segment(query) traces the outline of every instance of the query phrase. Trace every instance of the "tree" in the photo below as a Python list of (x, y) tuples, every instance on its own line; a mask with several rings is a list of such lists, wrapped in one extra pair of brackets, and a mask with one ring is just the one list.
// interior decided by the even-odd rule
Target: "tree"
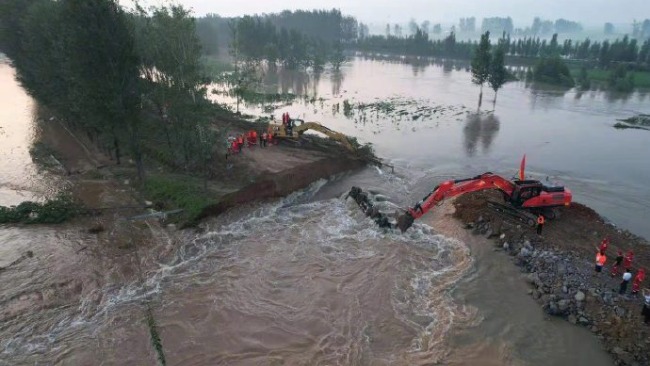
[(564, 61), (558, 57), (554, 57), (552, 58), (543, 58), (538, 61), (533, 70), (533, 76), (536, 82), (542, 82), (557, 85), (568, 87), (573, 87), (575, 83), (571, 76), (570, 71)]
[(341, 43), (342, 42), (338, 42), (333, 45), (330, 59), (330, 63), (331, 63), (334, 69), (338, 71), (342, 65), (347, 59), (343, 51), (343, 47)]
[(252, 63), (246, 62), (240, 64), (234, 72), (227, 77), (227, 82), (231, 88), (231, 93), (237, 98), (236, 105), (236, 112), (240, 113), (240, 104), (243, 98), (249, 93), (253, 92), (260, 84), (263, 77), (259, 67)]
[(480, 90), (478, 108), (481, 109), (483, 92), (482, 91), (483, 85), (488, 79), (490, 72), (490, 61), (491, 57), (490, 52), (490, 43), (489, 38), (490, 32), (488, 31), (482, 35), (478, 46), (475, 51), (471, 64), (472, 82), (475, 84), (480, 86)]
[(408, 27), (409, 25), (409, 34), (412, 35), (416, 33), (419, 28), (419, 27), (415, 19), (412, 18), (409, 22)]
[(136, 34), (136, 43), (139, 55), (141, 56), (140, 73), (147, 82), (142, 94), (144, 103), (148, 104), (157, 114), (158, 119), (154, 122), (164, 133), (170, 155), (178, 165), (182, 164), (187, 171), (195, 162), (193, 149), (196, 145), (198, 137), (190, 132), (195, 126), (203, 122), (198, 106), (206, 97), (205, 80), (200, 60), (202, 54), (199, 37), (196, 32), (196, 23), (189, 10), (179, 6), (163, 7), (151, 8), (148, 12), (139, 7), (133, 17), (138, 28)]
[(632, 92), (634, 89), (634, 76), (632, 72), (628, 73), (627, 68), (623, 65), (619, 65), (610, 72), (607, 81), (609, 89), (614, 91), (621, 92)]
[(420, 26), (421, 29), (424, 33), (428, 34), (430, 30), (431, 22), (427, 20), (425, 22), (424, 20)]
[(580, 72), (578, 80), (578, 84), (579, 84), (581, 90), (588, 90), (590, 87), (590, 82), (587, 70), (585, 66), (582, 66)]
[(117, 2), (112, 0), (61, 0), (62, 11), (61, 16), (66, 22), (62, 34), (66, 42), (66, 51), (69, 56), (69, 66), (72, 73), (69, 82), (73, 90), (73, 96), (78, 98), (83, 118), (87, 121), (93, 121), (98, 129), (112, 137), (118, 165), (120, 161), (120, 138), (126, 131), (126, 138), (137, 167), (139, 179), (143, 180), (144, 176), (139, 131), (140, 123), (139, 58), (135, 50), (133, 32), (124, 12)]
[(508, 72), (505, 66), (505, 52), (503, 47), (497, 47), (492, 57), (489, 67), (490, 71), (488, 77), (488, 82), (490, 86), (495, 92), (495, 96), (493, 102), (493, 107), (496, 103), (497, 95), (499, 89), (507, 82), (508, 76)]

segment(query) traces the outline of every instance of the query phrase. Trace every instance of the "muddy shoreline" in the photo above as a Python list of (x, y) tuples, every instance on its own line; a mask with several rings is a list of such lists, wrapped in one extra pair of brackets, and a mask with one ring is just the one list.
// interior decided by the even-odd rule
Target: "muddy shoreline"
[[(509, 222), (487, 208), (487, 200), (496, 198), (493, 192), (481, 192), (466, 195), (456, 200), (454, 217), (471, 233), (491, 239), (496, 251), (511, 256), (513, 264), (519, 267), (530, 286), (528, 293), (541, 307), (547, 315), (564, 319), (573, 324), (587, 329), (596, 335), (603, 345), (605, 350), (611, 354), (616, 365), (646, 365), (650, 363), (650, 327), (644, 324), (641, 315), (643, 301), (641, 295), (632, 295), (629, 287), (625, 295), (618, 295), (620, 276), (609, 276), (617, 251), (634, 250), (633, 274), (640, 268), (647, 268), (650, 256), (650, 246), (646, 240), (609, 224), (594, 211), (578, 203), (564, 209), (561, 217), (546, 224), (541, 237), (534, 234), (534, 229)], [(596, 274), (593, 266), (596, 248), (604, 236), (610, 236), (611, 243), (607, 251), (608, 260), (602, 273)], [(648, 287), (646, 282), (641, 287)]]

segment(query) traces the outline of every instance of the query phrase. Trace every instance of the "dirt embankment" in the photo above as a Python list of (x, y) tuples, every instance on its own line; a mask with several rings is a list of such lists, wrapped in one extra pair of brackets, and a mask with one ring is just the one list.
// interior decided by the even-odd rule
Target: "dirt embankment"
[(199, 219), (222, 214), (229, 209), (245, 203), (286, 196), (292, 192), (305, 188), (314, 182), (320, 179), (324, 179), (339, 173), (361, 168), (365, 165), (364, 161), (356, 159), (345, 158), (336, 160), (328, 158), (302, 164), (292, 168), (263, 176), (252, 183), (235, 192), (226, 195), (221, 198), (219, 203), (205, 207), (199, 216)]
[[(641, 315), (643, 296), (630, 294), (631, 283), (625, 295), (618, 294), (621, 275), (611, 276), (610, 272), (618, 251), (634, 250), (633, 275), (640, 268), (647, 268), (650, 263), (650, 244), (642, 238), (608, 224), (592, 209), (577, 203), (562, 209), (559, 219), (547, 221), (541, 237), (537, 235), (533, 228), (506, 220), (487, 207), (487, 200), (501, 200), (501, 196), (495, 192), (478, 192), (459, 197), (454, 204), (456, 208), (455, 217), (476, 235), (482, 235), (493, 239), (496, 246), (512, 256), (515, 264), (521, 267), (531, 285), (529, 293), (549, 315), (561, 317), (576, 325), (587, 327), (601, 339), (606, 349), (613, 355), (617, 365), (650, 365), (650, 326), (644, 324)], [(609, 236), (611, 243), (607, 251), (608, 259), (602, 273), (596, 275), (594, 267), (597, 248), (604, 236)], [(647, 281), (641, 287), (648, 287)]]
[[(305, 188), (315, 181), (348, 171), (360, 168), (367, 164), (368, 160), (350, 154), (341, 146), (329, 140), (312, 137), (303, 139), (299, 143), (288, 141), (262, 148), (257, 144), (244, 147), (242, 153), (231, 155), (224, 161), (215, 161), (213, 179), (205, 183), (206, 189), (201, 191), (205, 204), (198, 217), (193, 218), (193, 222), (206, 217), (218, 215), (240, 204), (285, 196), (294, 191)], [(67, 128), (55, 118), (47, 118), (41, 122), (40, 142), (46, 145), (54, 152), (73, 183), (73, 194), (90, 208), (103, 207), (130, 207), (130, 210), (120, 211), (124, 215), (132, 216), (143, 213), (147, 206), (146, 202), (155, 200), (132, 184), (136, 175), (134, 163), (127, 157), (122, 158), (123, 164), (119, 165), (92, 145), (84, 136)], [(154, 161), (146, 161), (147, 169), (151, 176), (190, 181), (194, 184), (202, 180), (185, 173), (176, 171)], [(241, 120), (229, 119), (223, 122), (231, 134), (238, 134), (253, 129), (259, 129), (261, 125)], [(168, 202), (153, 202), (153, 206), (163, 207), (172, 210)]]

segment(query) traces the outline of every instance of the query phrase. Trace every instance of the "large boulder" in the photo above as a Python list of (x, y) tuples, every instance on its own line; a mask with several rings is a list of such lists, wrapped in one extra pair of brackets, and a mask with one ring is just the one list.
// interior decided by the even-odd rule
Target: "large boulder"
[(570, 301), (566, 299), (561, 299), (563, 300), (558, 301), (557, 306), (558, 304), (558, 309), (561, 313), (565, 314), (568, 310), (570, 305)]

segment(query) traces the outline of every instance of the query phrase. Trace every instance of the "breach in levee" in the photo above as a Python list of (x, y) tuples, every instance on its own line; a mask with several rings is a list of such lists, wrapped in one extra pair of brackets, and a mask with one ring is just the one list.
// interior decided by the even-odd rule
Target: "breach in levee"
[(505, 203), (490, 201), (489, 205), (500, 214), (519, 221), (531, 226), (535, 223), (537, 215), (541, 214), (548, 218), (556, 218), (555, 208), (570, 205), (572, 198), (571, 190), (561, 186), (549, 187), (536, 180), (523, 180), (523, 164), (520, 173), (520, 179), (512, 181), (489, 172), (470, 178), (445, 181), (434, 188), (431, 192), (415, 205), (396, 217), (396, 221), (386, 214), (379, 211), (372, 202), (369, 202), (369, 195), (356, 186), (351, 189), (348, 196), (353, 198), (369, 217), (382, 227), (399, 228), (403, 233), (413, 225), (414, 221), (422, 216), (446, 198), (450, 198), (466, 193), (490, 189), (502, 191)]

